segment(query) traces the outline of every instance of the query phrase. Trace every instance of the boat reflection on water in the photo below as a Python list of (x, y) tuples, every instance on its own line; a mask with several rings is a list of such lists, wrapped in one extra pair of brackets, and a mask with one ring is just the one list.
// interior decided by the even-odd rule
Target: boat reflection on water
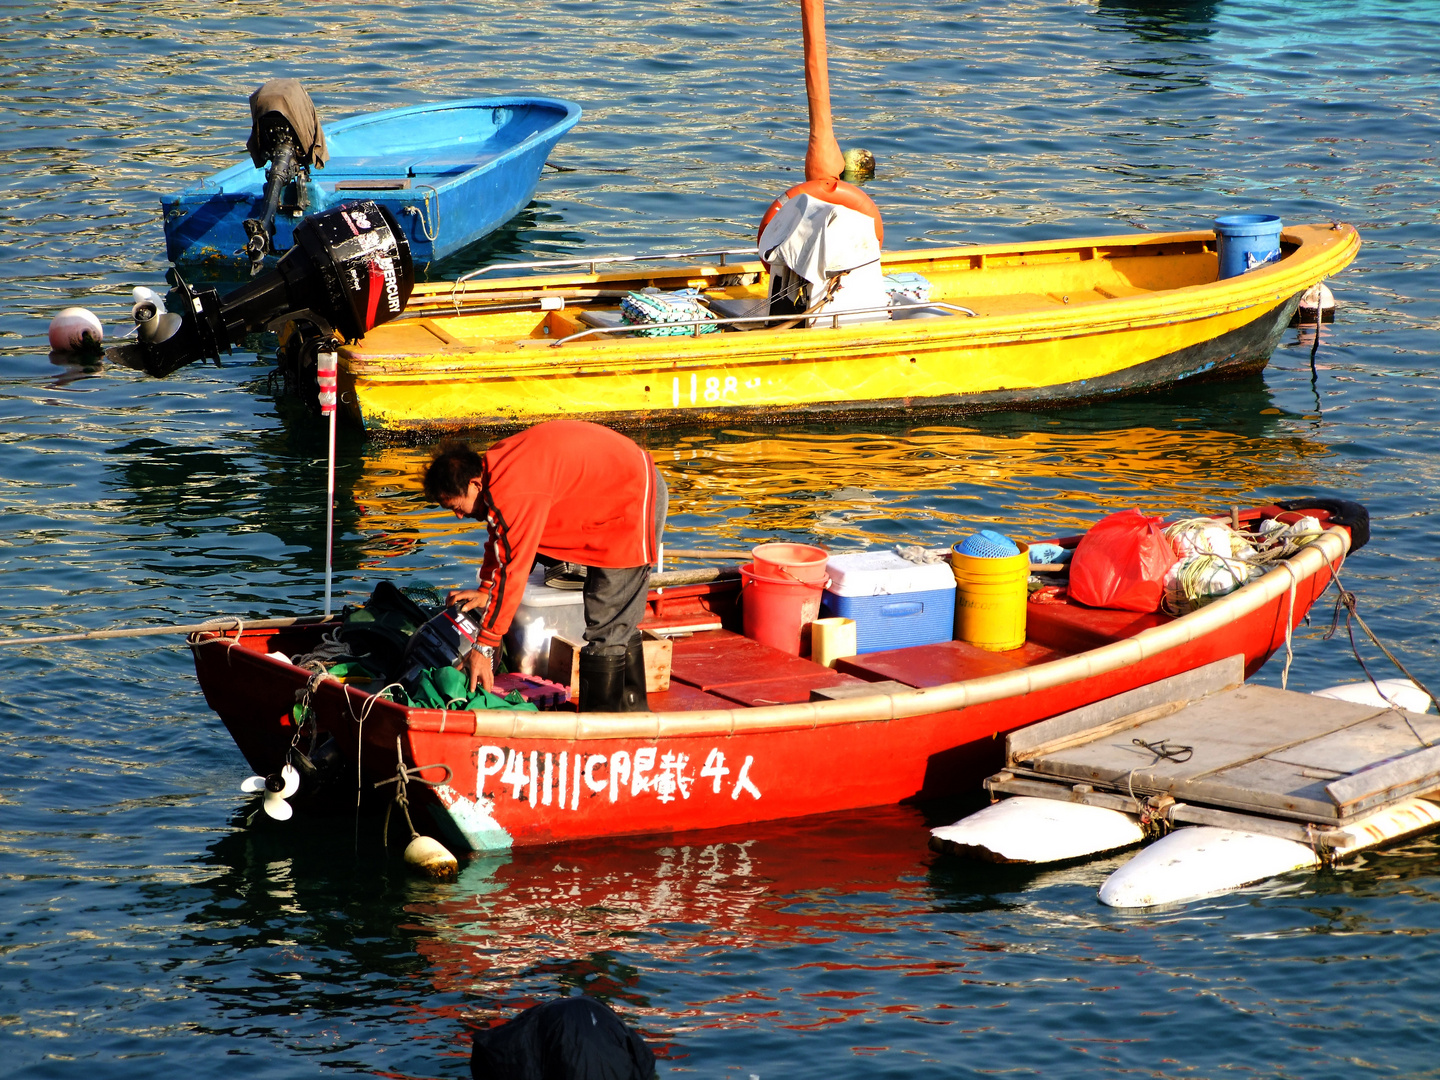
[[(1157, 419), (1154, 397), (1140, 407), (981, 417), (915, 427), (873, 421), (848, 428), (816, 425), (629, 432), (653, 454), (671, 489), (667, 544), (673, 548), (742, 548), (768, 536), (801, 536), (837, 549), (907, 542), (946, 545), (963, 532), (992, 523), (1030, 537), (1068, 531), (1129, 505), (1168, 514), (1255, 501), (1251, 496), (1268, 489), (1304, 491), (1337, 486), (1334, 477), (1318, 475), (1329, 452), (1311, 431), (1308, 419), (1281, 416), (1266, 394), (1226, 387), (1212, 389), (1213, 405), (1175, 395), (1169, 424)], [(454, 559), (478, 561), (477, 529), (425, 503), (418, 480), (432, 448), (366, 445), (353, 491), (364, 569), (398, 569), (423, 545), (455, 546)]]
[[(926, 849), (926, 817), (914, 807), (897, 806), (704, 833), (516, 852), (506, 857), (477, 859), (464, 866), (456, 887), (406, 909), (424, 932), (415, 941), (438, 991), (463, 990), (499, 1007), (520, 1008), (554, 995), (556, 986), (602, 997), (641, 1019), (649, 1035), (677, 1033), (689, 1024), (744, 1026), (778, 1015), (764, 997), (705, 989), (706, 976), (721, 974), (714, 957), (729, 951), (827, 946), (841, 936), (865, 939), (873, 949), (910, 914), (931, 911), (927, 867), (937, 858)], [(693, 963), (700, 984), (681, 1001), (652, 999), (642, 972)], [(964, 967), (955, 959), (897, 955), (885, 963), (892, 974), (922, 976)], [(833, 972), (870, 967), (876, 958), (862, 955), (819, 963)], [(820, 1012), (785, 1025), (803, 1028), (836, 1021)], [(806, 948), (804, 967), (817, 966), (817, 950)]]

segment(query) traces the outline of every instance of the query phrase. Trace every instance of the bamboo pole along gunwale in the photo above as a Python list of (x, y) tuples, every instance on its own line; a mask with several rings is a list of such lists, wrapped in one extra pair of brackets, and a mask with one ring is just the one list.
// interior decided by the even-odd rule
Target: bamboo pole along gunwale
[(137, 627), (15, 638), (0, 638), (0, 647), (34, 644), (44, 644), (140, 637), (256, 629), (275, 629), (293, 627), (318, 626), (329, 624), (339, 625), (339, 616), (313, 616), (281, 617), (251, 620), (238, 617), (221, 617), (194, 624)]
[[(1118, 670), (1202, 638), (1256, 611), (1320, 571), (1337, 568), (1349, 550), (1349, 531), (1333, 526), (1272, 571), (1208, 605), (1163, 625), (1149, 628), (1129, 638), (1076, 655), (1006, 673), (905, 692), (860, 698), (725, 710), (649, 713), (526, 713), (470, 712), (471, 724), (465, 724), (466, 713), (408, 709), (403, 721), (410, 729), (466, 737), (584, 741), (597, 740), (727, 736), (865, 722), (880, 722), (955, 710), (1070, 684)], [(365, 695), (351, 687), (345, 692)]]
[[(341, 616), (317, 616), (276, 617), (252, 620), (241, 617), (219, 617), (198, 623), (126, 628), (12, 638), (0, 638), (0, 647), (39, 644), (47, 644), (182, 634), (209, 633), (265, 629), (297, 628), (340, 624)], [(737, 578), (740, 571), (733, 567), (705, 567), (651, 574), (650, 588), (674, 587)], [(666, 553), (694, 558), (728, 558), (737, 553), (697, 552)]]

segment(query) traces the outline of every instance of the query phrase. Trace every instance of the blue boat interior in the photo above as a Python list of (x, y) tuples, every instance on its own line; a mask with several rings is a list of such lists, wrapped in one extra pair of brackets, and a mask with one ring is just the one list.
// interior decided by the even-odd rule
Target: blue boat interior
[[(357, 190), (356, 180), (445, 179), (482, 167), (502, 157), (532, 137), (545, 131), (565, 116), (560, 109), (536, 105), (464, 107), (384, 118), (372, 123), (341, 124), (328, 136), (330, 156), (325, 168), (312, 171), (312, 181), (327, 189), (342, 181), (349, 190)], [(218, 177), (221, 193), (254, 192), (264, 184), (264, 169), (242, 168)]]

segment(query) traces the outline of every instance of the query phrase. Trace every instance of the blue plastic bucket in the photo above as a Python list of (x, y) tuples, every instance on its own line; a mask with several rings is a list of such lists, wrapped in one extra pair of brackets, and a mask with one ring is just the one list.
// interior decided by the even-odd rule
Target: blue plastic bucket
[(1278, 216), (1265, 214), (1238, 214), (1219, 217), (1214, 221), (1219, 262), (1219, 276), (1221, 280), (1240, 275), (1278, 260), (1281, 255), (1279, 240), (1282, 223)]

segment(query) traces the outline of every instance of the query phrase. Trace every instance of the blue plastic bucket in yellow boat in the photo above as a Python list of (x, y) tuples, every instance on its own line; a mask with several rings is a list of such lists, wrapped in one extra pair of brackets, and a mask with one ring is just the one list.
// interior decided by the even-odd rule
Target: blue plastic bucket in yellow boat
[(1279, 239), (1282, 223), (1278, 216), (1265, 214), (1236, 214), (1218, 217), (1214, 222), (1219, 263), (1219, 280), (1235, 277), (1278, 260), (1281, 256)]

